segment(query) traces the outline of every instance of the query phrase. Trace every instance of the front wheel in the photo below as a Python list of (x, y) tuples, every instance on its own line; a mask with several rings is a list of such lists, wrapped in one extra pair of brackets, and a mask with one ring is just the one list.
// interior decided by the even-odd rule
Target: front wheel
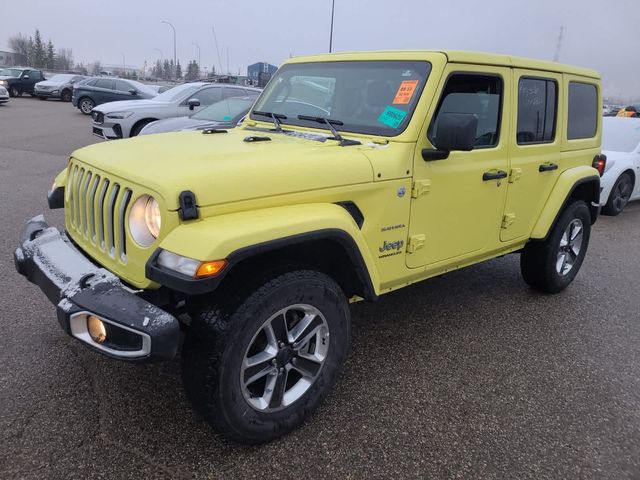
[(62, 102), (70, 102), (72, 98), (72, 94), (71, 91), (67, 90), (63, 90), (61, 94), (60, 98)]
[(15, 86), (11, 86), (9, 90), (9, 93), (11, 97), (18, 97), (22, 95), (22, 92), (19, 87)]
[(524, 280), (535, 289), (548, 293), (557, 293), (566, 288), (573, 280), (577, 274), (583, 262), (587, 250), (590, 237), (591, 221), (591, 216), (588, 206), (584, 201), (575, 201), (564, 209), (545, 241), (530, 241), (523, 250), (521, 256), (521, 270)]
[(634, 187), (633, 179), (629, 173), (623, 173), (616, 181), (612, 189), (606, 205), (602, 208), (602, 214), (610, 216), (617, 216), (622, 212), (629, 201)]
[(301, 424), (320, 404), (336, 381), (347, 354), (350, 337), (350, 317), (347, 299), (338, 285), (326, 275), (313, 271), (301, 270), (278, 276), (268, 281), (244, 298), (221, 306), (205, 306), (194, 314), (191, 328), (186, 337), (182, 357), (182, 373), (185, 390), (194, 407), (223, 436), (242, 443), (264, 443), (287, 433)]

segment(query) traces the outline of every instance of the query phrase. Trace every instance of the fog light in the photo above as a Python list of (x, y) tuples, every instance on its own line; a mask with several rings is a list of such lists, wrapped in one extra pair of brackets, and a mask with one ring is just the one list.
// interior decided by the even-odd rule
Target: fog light
[(89, 334), (93, 340), (97, 343), (103, 343), (106, 339), (107, 334), (105, 325), (100, 319), (90, 314), (87, 318), (87, 327)]

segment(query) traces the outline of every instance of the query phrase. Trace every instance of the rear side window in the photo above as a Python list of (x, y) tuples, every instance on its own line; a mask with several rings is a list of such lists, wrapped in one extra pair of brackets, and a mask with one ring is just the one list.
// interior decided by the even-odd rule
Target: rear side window
[(433, 142), (437, 134), (437, 128), (439, 116), (444, 113), (466, 113), (475, 115), (478, 120), (478, 126), (476, 132), (475, 148), (492, 147), (498, 145), (499, 135), (500, 114), (503, 92), (503, 83), (501, 78), (491, 75), (457, 74), (451, 76), (448, 80), (442, 95), (437, 112), (429, 132), (429, 137)]
[(595, 85), (577, 82), (570, 82), (568, 96), (568, 120), (567, 137), (569, 140), (591, 138), (595, 136), (597, 128), (598, 106), (597, 90)]
[(518, 98), (517, 143), (521, 145), (553, 142), (555, 136), (557, 101), (557, 84), (553, 80), (534, 78), (521, 78), (519, 82)]
[(113, 90), (113, 80), (107, 79), (98, 79), (94, 86), (98, 88)]

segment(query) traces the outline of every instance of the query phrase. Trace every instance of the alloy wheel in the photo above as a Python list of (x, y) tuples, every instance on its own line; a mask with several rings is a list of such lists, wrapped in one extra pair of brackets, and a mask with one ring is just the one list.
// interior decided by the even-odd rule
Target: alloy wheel
[(613, 201), (612, 203), (614, 207), (618, 212), (622, 211), (628, 202), (630, 198), (632, 191), (632, 186), (630, 181), (626, 177), (620, 180), (615, 188)]
[(582, 246), (584, 229), (582, 220), (576, 218), (569, 223), (564, 232), (560, 240), (556, 263), (556, 271), (561, 275), (567, 275), (572, 269), (579, 256)]
[(326, 320), (320, 311), (311, 305), (299, 304), (289, 306), (279, 311), (264, 322), (249, 344), (244, 356), (240, 374), (240, 381), (244, 398), (254, 409), (263, 412), (272, 412), (286, 408), (301, 398), (314, 383), (324, 364), (329, 348), (329, 328)]
[(80, 107), (83, 113), (88, 114), (92, 111), (93, 107), (93, 105), (91, 101), (89, 100), (83, 100), (80, 105)]

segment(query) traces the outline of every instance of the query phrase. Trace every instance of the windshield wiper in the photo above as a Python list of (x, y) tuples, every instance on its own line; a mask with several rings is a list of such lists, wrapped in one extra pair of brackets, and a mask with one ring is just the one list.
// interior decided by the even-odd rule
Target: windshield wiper
[(335, 129), (333, 125), (337, 125), (340, 126), (345, 124), (342, 121), (331, 119), (324, 117), (319, 117), (303, 115), (298, 115), (297, 118), (301, 120), (312, 121), (317, 123), (326, 124), (332, 133), (333, 135), (333, 139), (340, 142), (340, 146), (360, 145), (362, 143), (355, 140), (345, 139), (341, 136), (339, 132)]
[(280, 120), (286, 120), (287, 116), (283, 114), (261, 111), (255, 110), (251, 112), (255, 115), (264, 116), (272, 119), (277, 132), (283, 132), (281, 125)]

